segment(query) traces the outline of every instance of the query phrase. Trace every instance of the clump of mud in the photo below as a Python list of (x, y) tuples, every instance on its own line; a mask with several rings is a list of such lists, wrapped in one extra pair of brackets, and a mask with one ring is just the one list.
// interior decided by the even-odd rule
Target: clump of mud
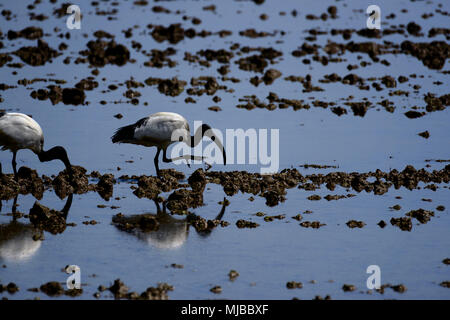
[(30, 210), (29, 215), (30, 222), (34, 224), (34, 226), (42, 230), (44, 230), (53, 234), (63, 233), (66, 228), (66, 217), (64, 213), (46, 207), (36, 201), (33, 206)]
[(115, 226), (120, 230), (128, 232), (132, 232), (132, 231), (137, 229), (145, 232), (148, 231), (155, 231), (159, 229), (159, 221), (154, 215), (150, 214), (145, 214), (130, 216), (125, 216), (121, 213), (120, 213), (113, 216), (112, 221)]
[(167, 296), (168, 291), (173, 291), (174, 287), (166, 283), (158, 283), (157, 287), (150, 287), (140, 294), (133, 292), (129, 292), (129, 288), (119, 279), (116, 279), (112, 285), (107, 289), (114, 295), (115, 299), (143, 300), (168, 300), (168, 294)]
[(56, 103), (62, 102), (65, 104), (77, 105), (84, 104), (86, 96), (84, 92), (83, 88), (79, 87), (71, 88), (62, 88), (56, 85), (50, 85), (45, 89), (41, 89), (32, 91), (30, 95), (33, 99), (44, 100), (50, 99), (53, 105), (58, 104)]
[(179, 189), (170, 194), (167, 200), (167, 208), (172, 212), (178, 214), (186, 214), (189, 208), (196, 208), (203, 205), (203, 193), (187, 189)]
[(160, 93), (165, 95), (174, 97), (180, 95), (184, 90), (185, 85), (186, 87), (187, 82), (182, 80), (176, 79), (178, 78), (166, 79), (156, 78), (150, 77), (145, 80), (145, 83), (150, 86), (154, 85), (158, 85), (158, 89)]
[(43, 180), (39, 176), (36, 171), (24, 166), (18, 169), (17, 176), (18, 180), (16, 181), (13, 174), (6, 174), (0, 175), (0, 200), (6, 200), (14, 198), (17, 194), (27, 194), (31, 193), (36, 199), (41, 199), (45, 190), (45, 186)]
[(403, 231), (411, 231), (412, 227), (412, 223), (411, 218), (407, 217), (402, 217), (398, 218), (391, 218), (390, 222), (393, 226), (397, 226), (398, 227)]
[(96, 191), (98, 192), (101, 197), (107, 201), (113, 196), (113, 192), (114, 184), (117, 182), (112, 174), (103, 174), (99, 179), (99, 181), (96, 186)]
[(58, 197), (62, 199), (68, 195), (72, 193), (78, 194), (82, 194), (87, 192), (96, 190), (96, 186), (92, 184), (89, 184), (88, 177), (86, 174), (86, 169), (80, 166), (72, 166), (73, 176), (71, 179), (66, 169), (60, 172), (56, 178), (52, 182), (53, 188)]
[(194, 227), (197, 232), (201, 234), (207, 234), (209, 233), (219, 225), (223, 227), (228, 226), (228, 222), (217, 219), (207, 220), (199, 216), (192, 213), (189, 213), (186, 220), (190, 225)]
[(80, 54), (87, 57), (89, 63), (93, 66), (98, 67), (102, 67), (108, 64), (113, 64), (118, 66), (122, 66), (129, 62), (130, 58), (130, 53), (127, 47), (121, 44), (117, 44), (114, 40), (108, 41), (97, 39), (96, 41), (92, 40), (87, 43), (88, 50), (81, 51)]
[[(156, 199), (161, 192), (168, 192), (174, 189), (186, 186), (187, 185), (182, 185), (178, 182), (186, 177), (184, 174), (173, 169), (164, 169), (159, 171), (162, 179), (152, 176), (147, 176), (143, 175), (139, 177), (131, 177), (138, 179), (138, 188), (133, 192), (136, 196), (140, 198), (145, 197), (151, 199)], [(130, 177), (123, 176), (119, 179), (125, 179)]]
[(193, 173), (191, 175), (188, 179), (188, 182), (194, 192), (198, 192), (203, 193), (204, 190), (207, 182), (206, 178), (205, 173), (201, 167), (200, 169), (198, 169)]
[(239, 228), (255, 228), (259, 226), (259, 224), (255, 222), (249, 221), (242, 219), (241, 219), (236, 222), (236, 226)]
[(12, 53), (16, 55), (24, 62), (32, 66), (39, 66), (43, 65), (48, 62), (51, 62), (51, 59), (58, 57), (61, 53), (49, 47), (45, 41), (38, 39), (36, 47), (26, 46), (28, 47), (23, 47)]
[(361, 228), (365, 226), (365, 223), (363, 221), (351, 220), (346, 223), (346, 225), (350, 228)]
[(434, 41), (430, 43), (414, 43), (410, 41), (405, 41), (401, 43), (401, 48), (404, 53), (411, 55), (422, 61), (425, 66), (431, 69), (439, 70), (442, 69), (446, 61), (450, 56), (450, 45), (443, 41)]
[(257, 173), (252, 173), (236, 171), (230, 172), (206, 172), (209, 182), (222, 185), (226, 195), (232, 196), (240, 191), (244, 193), (250, 193), (264, 197), (268, 206), (274, 206), (285, 200), (286, 189), (295, 187), (298, 183), (304, 179), (302, 175), (295, 169), (285, 169), (279, 173), (272, 175), (261, 175)]
[(20, 38), (24, 38), (30, 40), (35, 40), (43, 37), (43, 32), (41, 28), (37, 27), (28, 27), (18, 31), (9, 30), (7, 34), (8, 40), (14, 40)]

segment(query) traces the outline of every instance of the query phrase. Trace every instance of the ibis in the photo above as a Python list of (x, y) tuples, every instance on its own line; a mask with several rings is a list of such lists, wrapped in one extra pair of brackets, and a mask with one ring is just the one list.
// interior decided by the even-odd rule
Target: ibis
[[(166, 152), (170, 144), (177, 142), (183, 142), (192, 148), (199, 144), (203, 137), (206, 136), (216, 143), (219, 148), (222, 152), (223, 158), (223, 163), (226, 164), (226, 154), (222, 143), (213, 133), (210, 126), (206, 124), (199, 126), (193, 136), (190, 136), (190, 131), (188, 122), (184, 117), (176, 113), (166, 112), (158, 112), (139, 120), (133, 124), (119, 128), (111, 138), (113, 143), (127, 143), (151, 147), (157, 147), (157, 151), (154, 159), (154, 163), (157, 175), (160, 176), (160, 172), (158, 163), (161, 150), (163, 151), (163, 162), (169, 163), (179, 159), (192, 160), (202, 160), (205, 158), (192, 155), (186, 155), (174, 158), (168, 158)], [(173, 140), (173, 135), (176, 130), (179, 133), (178, 140)]]
[[(44, 137), (43, 132), (39, 124), (33, 118), (21, 113), (10, 113), (0, 112), (0, 147), (4, 150), (9, 150), (13, 153), (12, 164), (15, 178), (17, 179), (16, 156), (18, 151), (24, 149), (29, 149), (35, 153), (41, 162), (45, 162), (57, 159), (63, 162), (69, 175), (72, 176), (72, 168), (65, 149), (61, 146), (56, 146), (44, 152)], [(0, 173), (2, 172), (0, 163)]]

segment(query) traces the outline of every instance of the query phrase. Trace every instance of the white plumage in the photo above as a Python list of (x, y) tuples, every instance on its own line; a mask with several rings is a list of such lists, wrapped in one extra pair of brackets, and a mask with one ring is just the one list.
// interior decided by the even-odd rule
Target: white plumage
[(147, 117), (143, 125), (135, 128), (134, 135), (134, 143), (141, 144), (147, 146), (160, 146), (163, 148), (167, 148), (172, 143), (177, 142), (172, 140), (172, 133), (176, 130), (183, 134), (183, 136), (186, 141), (190, 138), (189, 133), (190, 132), (187, 120), (179, 114), (167, 112), (159, 112)]
[[(69, 174), (71, 175), (72, 173), (71, 165), (64, 148), (60, 146), (57, 146), (47, 151), (43, 151), (44, 139), (43, 132), (39, 124), (33, 118), (21, 113), (8, 113), (0, 112), (0, 147), (4, 150), (10, 150), (13, 154), (12, 164), (15, 177), (17, 178), (16, 161), (16, 155), (19, 150), (24, 149), (29, 149), (38, 155), (40, 161), (43, 162), (58, 159), (64, 163)], [(0, 175), (2, 173), (0, 163)]]
[(6, 150), (17, 151), (21, 149), (29, 149), (38, 154), (42, 151), (44, 142), (43, 132), (39, 124), (33, 118), (21, 113), (6, 113), (2, 116), (0, 116), (0, 146), (2, 146), (2, 150)]

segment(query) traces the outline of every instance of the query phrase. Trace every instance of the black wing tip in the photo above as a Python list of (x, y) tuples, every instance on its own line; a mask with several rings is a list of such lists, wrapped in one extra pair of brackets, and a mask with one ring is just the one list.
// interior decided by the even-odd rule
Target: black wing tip
[(112, 142), (114, 143), (118, 143), (122, 141), (123, 139), (123, 128), (124, 130), (123, 126), (122, 128), (117, 129), (114, 134), (111, 138)]
[(126, 126), (118, 128), (111, 138), (112, 142), (115, 143), (119, 143), (125, 141), (129, 141), (134, 139), (134, 134), (135, 130), (145, 124), (148, 119), (148, 117), (146, 117), (139, 120), (136, 123)]
[(3, 117), (6, 113), (6, 111), (2, 110), (0, 110), (0, 117)]

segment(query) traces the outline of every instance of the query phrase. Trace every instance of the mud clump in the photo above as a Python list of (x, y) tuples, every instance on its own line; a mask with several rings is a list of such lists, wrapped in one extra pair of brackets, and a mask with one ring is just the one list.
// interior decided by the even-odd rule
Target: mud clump
[(197, 192), (191, 190), (185, 189), (179, 189), (170, 194), (167, 200), (167, 207), (172, 213), (182, 214), (186, 213), (189, 208), (196, 208), (203, 205), (203, 193)]
[(405, 285), (401, 284), (397, 285), (391, 285), (391, 289), (396, 292), (401, 293), (407, 292), (406, 291), (407, 289)]
[(39, 39), (36, 47), (23, 47), (12, 53), (19, 57), (24, 62), (32, 66), (41, 66), (48, 62), (50, 62), (52, 58), (56, 58), (60, 55), (57, 51), (49, 47), (47, 43)]
[(64, 88), (62, 91), (62, 100), (64, 104), (78, 105), (83, 104), (86, 96), (83, 90), (78, 88)]
[(167, 300), (168, 298), (167, 291), (173, 291), (173, 286), (166, 283), (160, 283), (155, 287), (150, 287), (140, 294), (133, 292), (129, 293), (129, 289), (120, 279), (116, 279), (112, 285), (107, 289), (114, 295), (115, 299), (143, 300)]
[(168, 300), (168, 291), (173, 291), (174, 287), (166, 283), (158, 283), (157, 287), (150, 287), (146, 289), (147, 290), (140, 294), (140, 299), (147, 300)]
[(186, 91), (190, 95), (194, 95), (201, 96), (206, 93), (208, 95), (213, 95), (219, 90), (226, 90), (227, 88), (226, 86), (220, 85), (217, 81), (215, 77), (203, 76), (201, 76), (197, 78), (191, 78), (190, 84), (193, 86)]
[(126, 298), (129, 289), (120, 279), (116, 279), (113, 284), (108, 288), (110, 292), (114, 294), (115, 299)]
[(184, 88), (184, 87), (187, 83), (186, 82), (182, 80), (178, 80), (177, 78), (172, 78), (174, 79), (167, 79), (160, 82), (159, 81), (158, 88), (159, 92), (168, 96), (170, 96), (174, 97), (179, 95), (183, 92)]
[(354, 115), (357, 116), (364, 117), (367, 111), (371, 104), (369, 101), (364, 101), (366, 102), (346, 102), (345, 104), (351, 107), (352, 110)]
[(228, 226), (228, 222), (216, 219), (211, 220), (207, 220), (203, 218), (192, 213), (189, 213), (186, 220), (189, 224), (195, 228), (198, 233), (203, 234), (209, 234), (214, 229), (218, 226), (220, 225), (223, 227)]
[(430, 133), (427, 131), (422, 132), (418, 133), (418, 135), (426, 139), (428, 139), (430, 137)]
[(154, 215), (148, 214), (136, 215), (127, 217), (120, 213), (113, 216), (112, 221), (115, 226), (120, 230), (128, 232), (131, 232), (136, 229), (141, 230), (145, 232), (158, 230), (160, 225), (157, 219)]
[(351, 220), (346, 223), (346, 225), (350, 228), (361, 228), (365, 226), (365, 223), (362, 221)]
[(424, 98), (424, 99), (427, 104), (426, 108), (427, 112), (429, 112), (440, 111), (445, 110), (446, 106), (450, 106), (450, 94), (446, 94), (439, 97), (435, 97), (432, 93), (427, 93)]
[(351, 292), (356, 290), (356, 287), (354, 285), (350, 284), (344, 284), (342, 288), (343, 291), (346, 292)]
[(207, 182), (206, 177), (204, 172), (202, 168), (198, 169), (188, 178), (188, 182), (194, 192), (199, 192), (203, 193), (204, 190)]
[(420, 223), (425, 224), (429, 221), (430, 221), (431, 217), (434, 217), (434, 213), (435, 212), (422, 209), (417, 209), (419, 210), (413, 210), (406, 213), (406, 216), (417, 219)]
[(228, 64), (233, 57), (234, 57), (234, 53), (232, 51), (228, 51), (223, 49), (215, 50), (209, 49), (205, 49), (207, 50), (201, 50), (197, 52), (197, 54), (203, 57), (208, 61), (216, 61), (222, 64)]
[(96, 190), (102, 198), (106, 200), (107, 201), (112, 197), (114, 185), (116, 182), (113, 175), (111, 174), (105, 174), (100, 177), (99, 181), (96, 186)]
[(35, 198), (40, 199), (42, 198), (45, 188), (44, 182), (39, 176), (35, 170), (23, 166), (18, 170), (17, 175), (17, 181), (15, 180), (13, 175), (6, 174), (0, 175), (0, 200), (6, 200), (14, 198), (17, 194), (32, 194)]
[(144, 66), (148, 67), (159, 68), (168, 67), (172, 68), (176, 66), (176, 61), (170, 59), (169, 56), (175, 55), (176, 51), (175, 49), (168, 47), (170, 48), (168, 48), (164, 50), (152, 49), (150, 53), (145, 55), (150, 57), (149, 61), (144, 62)]
[(11, 282), (7, 285), (2, 285), (0, 282), (0, 293), (2, 293), (4, 291), (8, 292), (10, 294), (14, 294), (19, 291), (19, 288), (15, 283)]
[(273, 83), (277, 78), (281, 77), (282, 73), (279, 71), (275, 69), (268, 69), (265, 73), (262, 80), (263, 80), (266, 85), (269, 85)]
[(292, 281), (290, 281), (286, 283), (286, 287), (289, 289), (299, 289), (303, 288), (303, 284), (300, 282)]
[(9, 30), (7, 34), (8, 40), (14, 40), (18, 38), (24, 38), (30, 40), (35, 40), (43, 37), (43, 32), (41, 28), (37, 27), (27, 27), (22, 30), (18, 31)]
[(53, 234), (63, 233), (66, 228), (66, 218), (64, 213), (46, 207), (36, 201), (33, 206), (30, 210), (29, 215), (30, 222), (40, 229), (44, 230)]
[[(182, 187), (178, 181), (185, 178), (184, 174), (173, 169), (164, 169), (159, 171), (162, 178), (162, 180), (156, 177), (152, 176), (145, 176), (135, 177), (138, 181), (138, 188), (133, 192), (136, 196), (140, 198), (145, 197), (151, 199), (156, 199), (158, 195), (162, 192), (168, 192), (174, 189)], [(123, 176), (119, 178), (121, 179), (127, 178)]]
[(88, 50), (81, 51), (80, 54), (87, 57), (88, 60), (91, 65), (97, 67), (102, 67), (108, 64), (113, 64), (118, 66), (122, 66), (129, 62), (130, 58), (130, 53), (127, 47), (121, 44), (117, 44), (114, 40), (109, 41), (109, 42), (98, 39), (94, 41), (92, 40), (87, 43)]
[[(168, 27), (160, 26), (155, 26), (151, 34), (154, 40), (158, 42), (168, 41), (169, 42), (173, 44), (176, 44), (184, 39), (185, 35), (185, 31), (181, 26), (180, 24), (172, 24)], [(189, 31), (190, 36), (192, 31)], [(194, 37), (195, 35), (195, 30), (194, 33)]]
[(412, 227), (412, 223), (411, 218), (407, 217), (403, 217), (399, 218), (391, 218), (390, 222), (394, 227), (394, 225), (398, 227), (403, 231), (411, 231)]
[(258, 194), (266, 199), (266, 204), (270, 206), (274, 206), (285, 200), (286, 189), (295, 187), (298, 183), (304, 179), (302, 175), (295, 169), (285, 169), (279, 173), (268, 176), (269, 175), (261, 175), (257, 173), (252, 173), (235, 171), (231, 172), (207, 172), (205, 173), (210, 182), (222, 185), (226, 195), (231, 196), (239, 192), (247, 193)]
[(223, 290), (221, 286), (215, 286), (211, 288), (210, 291), (215, 294), (219, 294), (222, 293)]
[(40, 291), (51, 297), (56, 297), (62, 295), (64, 292), (64, 290), (60, 283), (55, 281), (50, 281), (52, 282), (49, 282), (40, 286)]
[(384, 76), (381, 80), (382, 84), (383, 84), (388, 88), (395, 88), (397, 85), (396, 79), (391, 76)]
[(77, 88), (81, 90), (87, 90), (89, 91), (94, 89), (98, 87), (98, 82), (93, 80), (93, 77), (88, 77), (88, 78), (80, 80), (75, 86), (75, 88)]
[(259, 226), (259, 224), (251, 221), (243, 220), (245, 219), (241, 219), (236, 222), (236, 226), (239, 228), (255, 228)]
[(228, 274), (229, 280), (232, 281), (236, 280), (239, 275), (239, 273), (235, 270), (230, 270), (230, 272)]
[(54, 190), (58, 197), (62, 199), (66, 197), (69, 193), (82, 194), (91, 191), (95, 191), (95, 185), (89, 185), (88, 177), (86, 174), (86, 169), (82, 167), (78, 166), (72, 166), (73, 176), (72, 180), (69, 176), (66, 169), (60, 172), (56, 178), (52, 182)]
[(408, 33), (414, 36), (420, 36), (421, 26), (417, 24), (414, 22), (410, 22), (409, 24), (408, 22), (407, 29)]
[(182, 80), (178, 80), (176, 77), (171, 79), (165, 79), (148, 77), (145, 81), (146, 84), (150, 86), (154, 85), (158, 85), (158, 89), (160, 93), (165, 95), (174, 97), (180, 95), (184, 90), (185, 85), (186, 87), (187, 82)]
[(402, 52), (413, 56), (422, 61), (422, 62), (427, 68), (438, 70), (442, 69), (446, 61), (449, 57), (450, 53), (450, 45), (443, 41), (434, 41), (430, 43), (414, 43), (410, 41), (403, 41), (401, 45)]
[(239, 68), (245, 71), (251, 71), (258, 72), (262, 73), (264, 70), (268, 65), (268, 63), (266, 59), (259, 55), (252, 55), (252, 56), (244, 58), (239, 59), (236, 63), (239, 65)]
[(327, 225), (322, 223), (321, 223), (318, 221), (307, 221), (300, 223), (300, 227), (301, 226), (305, 228), (310, 228), (317, 229), (321, 227)]
[(12, 57), (9, 55), (5, 53), (0, 53), (0, 67), (1, 67), (5, 64), (11, 61), (12, 61)]
[(49, 89), (41, 89), (32, 91), (30, 95), (33, 99), (44, 100), (50, 99), (53, 105), (58, 104), (56, 103), (63, 102), (64, 104), (77, 105), (84, 104), (86, 96), (83, 89), (79, 88), (62, 88), (59, 86), (53, 85), (46, 87)]
[(426, 114), (424, 112), (420, 112), (411, 110), (403, 114), (408, 118), (411, 119), (414, 119), (422, 117), (422, 116)]

